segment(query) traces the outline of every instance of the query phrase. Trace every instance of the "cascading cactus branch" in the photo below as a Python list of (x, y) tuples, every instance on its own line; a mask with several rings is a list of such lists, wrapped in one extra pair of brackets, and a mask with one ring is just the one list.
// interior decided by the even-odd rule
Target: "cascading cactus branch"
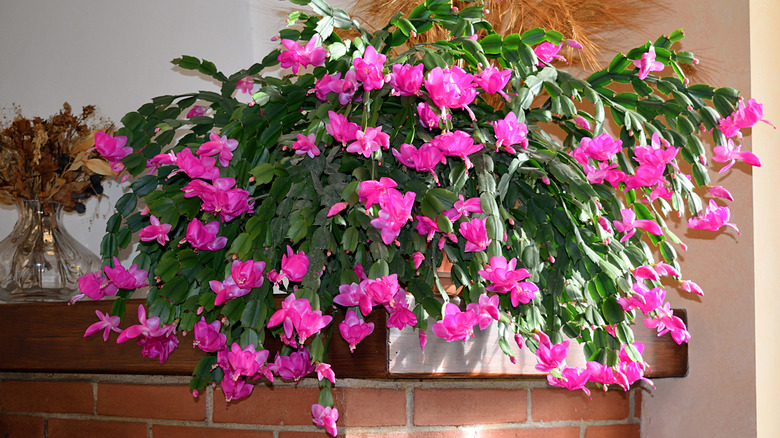
[[(663, 221), (671, 213), (686, 213), (690, 227), (716, 231), (730, 224), (726, 188), (709, 186), (708, 163), (726, 163), (721, 172), (738, 160), (759, 166), (758, 158), (734, 145), (742, 130), (762, 119), (761, 104), (742, 101), (735, 89), (688, 83), (679, 64), (696, 62), (692, 54), (671, 49), (684, 36), (679, 30), (614, 58), (608, 68), (581, 79), (559, 68), (558, 51), (564, 43), (562, 34), (537, 28), (518, 34), (499, 36), (483, 18), (480, 4), (456, 10), (445, 0), (429, 0), (372, 34), (321, 0), (298, 0), (317, 14), (291, 13), (291, 28), (280, 31), (281, 47), (250, 68), (227, 77), (210, 62), (187, 56), (173, 61), (179, 67), (198, 71), (222, 84), (221, 91), (159, 97), (125, 116), (115, 144), (132, 146), (133, 154), (109, 154), (134, 182), (118, 201), (100, 249), (107, 268), (80, 279), (81, 292), (92, 299), (117, 294), (112, 316), (105, 315), (85, 333), (119, 331), (119, 343), (134, 338), (147, 356), (164, 362), (183, 331), (194, 331), (195, 345), (208, 353), (193, 372), (194, 393), (217, 381), (229, 402), (247, 396), (260, 379), (297, 380), (315, 371), (323, 389), (312, 409), (313, 421), (335, 436), (337, 415), (329, 390), (335, 379), (326, 357), (328, 337), (335, 331), (353, 349), (376, 328), (362, 318), (382, 306), (388, 313), (388, 327), (418, 329), (423, 347), (429, 317), (433, 317), (432, 332), (448, 341), (468, 340), (477, 328), (502, 325), (498, 348), (510, 355), (513, 341), (535, 351), (551, 385), (587, 391), (586, 382), (627, 387), (644, 377), (642, 346), (634, 343), (632, 324), (642, 323), (685, 343), (690, 337), (683, 322), (671, 313), (659, 277), (673, 277), (686, 292), (702, 293), (696, 284), (683, 278), (675, 254), (682, 243)], [(149, 285), (147, 305), (138, 308), (140, 324), (118, 329), (131, 290)], [(436, 273), (446, 255), (464, 306), (449, 302)], [(450, 31), (450, 40), (408, 45), (408, 36), (425, 32), (437, 25)], [(587, 368), (570, 368), (564, 363), (570, 341), (583, 344)], [(123, 268), (117, 256), (136, 236), (141, 240), (131, 269)], [(273, 356), (264, 347), (268, 334), (279, 337), (285, 346)], [(338, 36), (333, 27), (358, 30), (352, 40)], [(288, 74), (280, 78), (263, 75), (264, 70), (279, 66)], [(700, 137), (708, 135), (717, 146), (709, 153)], [(278, 308), (273, 299), (276, 292), (286, 295)]]

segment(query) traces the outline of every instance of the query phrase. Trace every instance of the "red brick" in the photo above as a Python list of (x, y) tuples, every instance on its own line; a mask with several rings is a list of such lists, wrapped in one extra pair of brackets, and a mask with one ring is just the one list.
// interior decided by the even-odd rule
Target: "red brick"
[(273, 432), (267, 431), (235, 430), (211, 428), (158, 425), (154, 425), (152, 429), (152, 434), (153, 438), (195, 438), (199, 437), (218, 438), (273, 438)]
[[(323, 430), (322, 428), (322, 432), (311, 432), (289, 431), (283, 431), (279, 432), (279, 438), (330, 438), (332, 437)], [(337, 436), (342, 437), (346, 437), (341, 433)], [(345, 436), (350, 436), (349, 434)]]
[(635, 399), (634, 417), (637, 418), (641, 418), (642, 396), (642, 392), (639, 388), (634, 390), (635, 395)]
[(406, 395), (404, 390), (368, 388), (345, 388), (338, 393), (334, 392), (334, 397), (342, 396), (344, 408), (339, 410), (340, 414), (339, 426), (406, 426)]
[(40, 417), (20, 416), (12, 415), (0, 415), (0, 437), (9, 438), (44, 438), (44, 419)]
[(98, 387), (97, 410), (98, 415), (108, 415), (141, 418), (190, 420), (200, 421), (205, 420), (205, 397), (194, 398), (187, 385), (145, 385), (100, 383)]
[(586, 429), (585, 438), (640, 438), (640, 424), (622, 424), (620, 425), (594, 426), (588, 426)]
[(80, 413), (93, 414), (93, 394), (92, 385), (87, 382), (56, 382), (34, 381), (3, 381), (0, 396), (0, 410), (8, 412), (36, 412), (59, 413)]
[(605, 393), (594, 388), (591, 392), (592, 396), (592, 401), (581, 391), (570, 391), (563, 389), (551, 388), (547, 389), (531, 389), (531, 417), (533, 422), (567, 421), (618, 420), (627, 418), (629, 414), (629, 400), (628, 395), (625, 391), (611, 390)]
[[(312, 425), (311, 406), (317, 403), (320, 391), (316, 388), (274, 387), (256, 386), (249, 397), (226, 405), (223, 393), (219, 390), (214, 392), (213, 421), (220, 423), (236, 423), (274, 425)], [(342, 413), (343, 407), (337, 402), (335, 407)], [(335, 393), (334, 401), (339, 398)]]
[(148, 438), (147, 427), (146, 423), (130, 422), (102, 421), (74, 420), (55, 418), (50, 418), (48, 421), (48, 431), (47, 438), (70, 438), (77, 437), (81, 438), (100, 437), (123, 438)]
[(384, 433), (347, 433), (344, 438), (474, 438), (474, 431), (457, 430), (453, 430), (426, 432), (406, 432)]
[(416, 389), (414, 393), (414, 425), (459, 425), (482, 424), (514, 422), (525, 422), (527, 418), (527, 394), (526, 390), (508, 389)]
[(508, 429), (499, 429), (483, 430), (479, 431), (479, 438), (580, 438), (580, 427), (551, 427), (549, 428), (530, 428)]

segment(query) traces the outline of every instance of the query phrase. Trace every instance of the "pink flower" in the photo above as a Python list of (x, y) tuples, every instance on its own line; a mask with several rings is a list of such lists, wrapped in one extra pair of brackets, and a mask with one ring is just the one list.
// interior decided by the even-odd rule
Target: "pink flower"
[(470, 213), (483, 213), (480, 199), (476, 197), (466, 200), (463, 195), (459, 195), (459, 200), (454, 203), (452, 208), (443, 212), (453, 223), (462, 217), (469, 217)]
[(413, 264), (415, 268), (415, 269), (419, 269), (425, 257), (423, 253), (418, 251), (419, 252), (415, 252), (412, 256)]
[(315, 143), (316, 138), (315, 134), (310, 134), (306, 136), (302, 134), (297, 134), (297, 141), (293, 143), (292, 148), (295, 152), (296, 155), (308, 155), (311, 159), (321, 154), (318, 148)]
[(682, 275), (674, 267), (664, 262), (659, 262), (654, 265), (655, 271), (660, 275), (667, 275), (675, 277), (679, 277)]
[(669, 142), (664, 139), (657, 133), (653, 133), (650, 146), (637, 146), (634, 150), (635, 158), (640, 165), (655, 166), (664, 166), (673, 162), (680, 148), (673, 148)]
[(575, 115), (573, 118), (574, 124), (578, 127), (589, 131), (591, 128), (590, 122), (586, 119), (583, 117), (579, 115)]
[(405, 96), (416, 95), (420, 94), (420, 89), (423, 79), (423, 64), (418, 64), (413, 66), (408, 64), (393, 64), (393, 73), (389, 75), (389, 82), (393, 90), (390, 95), (400, 96)]
[[(381, 277), (376, 279), (364, 279), (360, 285), (362, 289), (371, 299), (374, 304), (382, 304), (392, 309), (395, 305), (395, 298), (399, 295), (400, 287), (396, 273), (390, 275)], [(404, 299), (405, 301), (405, 295), (403, 295)]]
[(728, 139), (726, 145), (719, 145), (714, 148), (714, 152), (713, 161), (724, 163), (728, 162), (729, 164), (720, 169), (719, 174), (724, 172), (734, 165), (737, 159), (744, 161), (744, 162), (753, 166), (760, 167), (761, 165), (759, 158), (751, 152), (745, 151), (741, 151), (741, 145), (735, 146), (732, 140)]
[(344, 146), (348, 142), (355, 141), (357, 137), (357, 132), (360, 128), (360, 126), (353, 122), (349, 122), (345, 116), (332, 111), (328, 111), (329, 119), (329, 123), (325, 124), (326, 131), (333, 137), (335, 141), (342, 143)]
[(342, 337), (349, 345), (350, 351), (354, 352), (356, 345), (373, 332), (374, 328), (374, 323), (366, 323), (351, 309), (346, 312), (345, 319), (339, 325), (339, 331)]
[(458, 131), (444, 133), (437, 136), (430, 141), (430, 144), (442, 151), (445, 156), (462, 157), (465, 161), (466, 168), (469, 169), (474, 166), (467, 156), (483, 149), (483, 144), (475, 144), (473, 138), (466, 132), (458, 130)]
[(339, 294), (334, 297), (333, 301), (338, 304), (346, 307), (359, 306), (361, 312), (364, 316), (369, 314), (375, 304), (373, 300), (363, 289), (360, 284), (354, 283), (349, 284), (343, 284), (339, 286)]
[(210, 141), (204, 143), (197, 149), (196, 154), (203, 156), (212, 156), (217, 155), (219, 162), (222, 167), (227, 167), (232, 159), (232, 153), (238, 146), (238, 140), (232, 139), (228, 139), (227, 136), (219, 136), (218, 134), (211, 132), (209, 136)]
[(292, 248), (288, 245), (287, 248), (287, 254), (282, 256), (281, 269), (282, 274), (291, 281), (296, 282), (302, 281), (308, 270), (309, 260), (304, 251), (294, 252)]
[(441, 320), (433, 324), (432, 329), (434, 334), (439, 337), (444, 339), (448, 342), (459, 340), (466, 340), (474, 336), (473, 327), (480, 322), (480, 316), (473, 310), (461, 311), (458, 306), (452, 303), (447, 303), (444, 309), (444, 313)]
[(218, 306), (226, 302), (231, 299), (237, 298), (248, 294), (251, 292), (251, 288), (242, 288), (238, 286), (232, 276), (228, 276), (225, 280), (221, 282), (214, 280), (209, 281), (209, 285), (211, 289), (216, 295), (214, 305)]
[(305, 348), (301, 348), (300, 350), (293, 352), (288, 356), (281, 356), (277, 353), (272, 369), (280, 378), (287, 380), (292, 380), (296, 382), (302, 378), (315, 371), (315, 367), (311, 362), (310, 352)]
[(755, 99), (749, 99), (746, 106), (743, 101), (739, 102), (737, 110), (732, 115), (736, 125), (740, 129), (745, 128), (749, 128), (756, 124), (758, 121), (762, 121), (774, 127), (771, 123), (763, 119), (763, 105), (758, 103)]
[(122, 331), (117, 339), (117, 343), (122, 343), (134, 338), (141, 336), (137, 343), (142, 349), (142, 353), (143, 357), (152, 358), (159, 357), (160, 363), (164, 363), (172, 350), (178, 345), (178, 340), (175, 335), (175, 325), (169, 324), (160, 327), (160, 321), (159, 317), (152, 317), (147, 319), (145, 309), (142, 305), (138, 305), (138, 316), (139, 324), (133, 325)]
[(180, 243), (189, 243), (194, 249), (198, 250), (217, 251), (225, 247), (228, 239), (224, 236), (217, 237), (220, 227), (219, 221), (213, 221), (205, 225), (197, 218), (193, 218), (191, 222), (188, 224), (185, 237)]
[(118, 287), (112, 282), (102, 275), (100, 271), (95, 272), (90, 272), (78, 278), (78, 286), (81, 293), (86, 296), (96, 301), (101, 299), (106, 296), (111, 295), (115, 295), (118, 291)]
[(650, 289), (642, 283), (637, 282), (632, 285), (633, 292), (630, 297), (626, 298), (622, 297), (618, 298), (618, 302), (625, 311), (629, 311), (637, 307), (646, 315), (662, 306), (666, 293), (665, 289), (658, 287)]
[[(426, 102), (420, 102), (417, 106), (417, 113), (420, 119), (420, 123), (425, 127), (430, 130), (439, 128), (439, 122), (441, 118), (441, 115), (433, 111)], [(447, 113), (447, 118), (451, 120), (451, 115)]]
[(639, 60), (634, 60), (633, 63), (639, 70), (638, 75), (638, 79), (643, 80), (647, 77), (650, 72), (661, 71), (664, 69), (664, 64), (655, 60), (656, 56), (654, 46), (650, 45), (648, 52), (644, 53)]
[(332, 369), (330, 364), (320, 362), (316, 365), (315, 370), (317, 374), (318, 380), (322, 381), (324, 379), (331, 381), (334, 385), (336, 382), (335, 375)]
[(586, 365), (587, 369), (590, 373), (589, 379), (591, 382), (598, 383), (605, 385), (617, 384), (618, 382), (615, 376), (614, 369), (607, 365), (594, 361), (589, 361)]
[(282, 303), (282, 308), (276, 311), (271, 317), (268, 322), (268, 328), (282, 324), (284, 334), (283, 339), (293, 343), (293, 332), (294, 328), (300, 325), (301, 315), (312, 309), (308, 300), (304, 298), (298, 299), (291, 293)]
[(517, 285), (517, 283), (529, 277), (530, 273), (525, 268), (516, 269), (517, 258), (512, 258), (508, 263), (504, 256), (493, 256), (490, 260), (490, 264), (482, 270), (478, 271), (479, 276), (492, 283), (486, 287), (486, 290), (497, 293), (504, 293), (508, 292)]
[(171, 224), (162, 224), (154, 215), (150, 215), (150, 225), (147, 226), (140, 230), (138, 235), (140, 240), (148, 242), (156, 240), (160, 245), (164, 245), (169, 239), (168, 234), (171, 229)]
[(251, 344), (242, 349), (238, 343), (234, 342), (227, 353), (227, 361), (229, 364), (232, 380), (237, 380), (241, 376), (252, 377), (257, 373), (260, 367), (264, 365), (269, 355), (269, 350), (255, 351), (255, 346)]
[(95, 148), (96, 151), (111, 164), (112, 170), (118, 171), (113, 167), (119, 167), (123, 158), (133, 152), (132, 147), (126, 146), (127, 142), (127, 136), (118, 136), (114, 137), (102, 131), (97, 131), (94, 136)]
[(246, 94), (251, 94), (253, 87), (253, 78), (247, 75), (246, 77), (238, 81), (237, 80), (236, 89), (239, 91)]
[(713, 231), (717, 231), (723, 226), (731, 227), (741, 234), (735, 224), (729, 222), (730, 216), (730, 209), (726, 206), (720, 207), (714, 200), (710, 200), (708, 205), (700, 216), (690, 218), (688, 221), (688, 227), (694, 229), (699, 229)]
[(734, 199), (732, 195), (728, 190), (721, 186), (712, 186), (708, 188), (708, 193), (713, 196), (729, 200), (729, 201), (733, 201)]
[(548, 342), (540, 342), (536, 352), (539, 363), (534, 368), (543, 372), (548, 372), (561, 366), (568, 353), (569, 339), (559, 344), (553, 345)]
[(527, 127), (524, 123), (518, 122), (515, 113), (511, 111), (506, 114), (503, 120), (494, 121), (493, 127), (496, 138), (496, 151), (503, 146), (507, 152), (514, 154), (515, 150), (510, 146), (518, 145), (524, 149), (528, 147), (527, 133), (528, 133)]
[(169, 152), (161, 154), (156, 155), (151, 159), (147, 161), (147, 168), (153, 170), (163, 165), (167, 165), (176, 164), (176, 155), (173, 151), (169, 151)]
[(331, 217), (339, 213), (345, 209), (349, 205), (348, 202), (341, 202), (334, 204), (329, 210), (326, 217)]
[(566, 44), (570, 47), (577, 49), (582, 49), (583, 47), (583, 45), (578, 41), (574, 39), (568, 39), (566, 42)]
[(302, 344), (310, 337), (318, 332), (325, 327), (332, 321), (332, 317), (328, 315), (323, 315), (319, 309), (315, 311), (309, 308), (304, 310), (300, 315), (300, 318), (295, 328), (298, 334), (299, 342)]
[(233, 260), (231, 267), (231, 276), (238, 287), (246, 289), (260, 288), (264, 282), (263, 271), (265, 269), (266, 263), (262, 261), (257, 261), (251, 260), (245, 261)]
[(211, 157), (196, 157), (189, 148), (185, 148), (176, 155), (176, 165), (190, 177), (194, 179), (199, 178), (209, 180), (213, 180), (219, 178), (219, 170), (216, 166), (216, 159)]
[(655, 221), (649, 220), (636, 220), (636, 213), (630, 209), (621, 209), (622, 221), (613, 220), (613, 224), (617, 232), (625, 232), (626, 234), (620, 239), (621, 243), (627, 240), (634, 235), (636, 228), (641, 228), (649, 233), (657, 236), (662, 234), (662, 231), (660, 227)]
[(221, 324), (219, 320), (215, 320), (210, 324), (206, 322), (205, 317), (201, 317), (201, 320), (194, 325), (194, 335), (193, 348), (197, 347), (206, 352), (215, 352), (221, 349), (225, 344), (227, 339), (226, 334), (220, 332)]
[(92, 324), (87, 328), (84, 334), (84, 338), (102, 330), (103, 330), (103, 336), (104, 342), (108, 340), (111, 331), (119, 333), (123, 331), (118, 327), (121, 321), (119, 316), (111, 316), (107, 313), (100, 312), (99, 310), (94, 311), (100, 321)]
[(481, 73), (474, 77), (473, 81), (489, 94), (494, 94), (498, 93), (508, 100), (509, 100), (509, 96), (503, 91), (512, 75), (512, 70), (508, 69), (500, 70), (493, 66), (487, 66)]
[(380, 197), (390, 189), (397, 186), (397, 184), (393, 179), (386, 177), (381, 177), (379, 181), (369, 180), (360, 182), (358, 191), (359, 201), (365, 203), (365, 208), (368, 209), (374, 204), (378, 203)]
[(370, 157), (371, 153), (382, 148), (386, 149), (389, 148), (389, 135), (382, 132), (382, 128), (381, 126), (377, 128), (371, 127), (367, 127), (365, 131), (358, 129), (355, 134), (355, 141), (349, 145), (346, 149), (349, 152), (360, 154), (367, 158)]
[(534, 52), (539, 60), (538, 67), (543, 67), (545, 63), (549, 63), (553, 61), (553, 59), (559, 59), (566, 62), (566, 59), (558, 53), (562, 47), (562, 45), (555, 45), (549, 42), (543, 42), (534, 48)]
[(186, 117), (188, 119), (193, 117), (200, 116), (204, 115), (206, 113), (206, 109), (204, 106), (200, 105), (194, 105), (187, 114)]
[(453, 66), (446, 69), (436, 67), (429, 72), (424, 82), (424, 85), (435, 105), (440, 108), (466, 108), (474, 99), (477, 93), (473, 79), (474, 77), (458, 66)]
[(656, 328), (659, 337), (670, 331), (673, 340), (679, 345), (688, 341), (691, 337), (690, 333), (688, 332), (684, 322), (679, 317), (674, 316), (670, 308), (670, 304), (666, 303), (663, 308), (659, 308), (656, 316), (652, 318), (645, 318), (643, 321), (644, 325), (649, 328)]
[(417, 214), (415, 218), (417, 222), (415, 226), (417, 231), (421, 235), (427, 236), (427, 241), (430, 242), (435, 235), (435, 233), (440, 231), (437, 222), (430, 218), (425, 216), (418, 215)]
[(114, 267), (112, 268), (104, 265), (104, 272), (107, 278), (117, 287), (123, 289), (134, 289), (146, 286), (148, 285), (148, 271), (139, 269), (134, 263), (129, 269), (125, 269), (117, 257), (113, 257)]
[(335, 437), (338, 434), (336, 422), (339, 418), (339, 414), (337, 408), (325, 407), (319, 404), (313, 404), (311, 410), (313, 419), (312, 420), (315, 425), (325, 428), (327, 433)]
[(492, 240), (487, 237), (486, 222), (487, 218), (480, 219), (475, 218), (470, 221), (460, 223), (459, 228), (459, 232), (466, 240), (464, 251), (468, 252), (479, 251), (485, 250)]
[(689, 280), (681, 281), (681, 288), (686, 292), (695, 294), (700, 296), (704, 295), (702, 288), (694, 282)]
[(586, 385), (591, 375), (591, 373), (588, 368), (580, 369), (581, 368), (564, 367), (561, 371), (562, 378), (558, 378), (551, 375), (547, 375), (548, 383), (552, 386), (565, 388), (571, 391), (582, 390), (590, 397), (590, 392)]
[(659, 276), (653, 268), (652, 266), (644, 265), (637, 268), (633, 271), (634, 276), (639, 279), (646, 279), (655, 281), (659, 281)]
[(243, 189), (234, 188), (236, 181), (232, 178), (223, 177), (215, 179), (213, 185), (199, 180), (192, 181), (182, 188), (185, 193), (185, 198), (197, 196), (203, 201), (201, 208), (203, 211), (218, 214), (222, 222), (228, 222), (246, 212), (251, 211), (254, 207), (254, 203), (249, 201), (249, 192)]
[(234, 400), (238, 400), (247, 397), (252, 393), (254, 386), (246, 381), (245, 379), (239, 379), (235, 380), (226, 374), (220, 384), (227, 403)]
[(499, 312), (499, 298), (497, 294), (490, 297), (486, 294), (481, 294), (477, 303), (469, 303), (467, 306), (467, 310), (472, 310), (478, 315), (479, 319), (478, 325), (481, 330), (485, 330), (493, 320), (499, 320), (500, 317)]
[(443, 153), (437, 148), (432, 146), (428, 143), (423, 144), (418, 150), (412, 145), (404, 143), (400, 146), (399, 150), (393, 149), (393, 154), (400, 162), (406, 166), (422, 172), (429, 172), (434, 176), (434, 180), (438, 185), (439, 181), (438, 176), (435, 172), (435, 167), (439, 164), (446, 164), (446, 159)]
[(604, 133), (594, 138), (584, 137), (580, 141), (580, 145), (570, 153), (579, 163), (583, 165), (587, 164), (589, 158), (599, 161), (609, 161), (613, 160), (616, 154), (622, 150), (622, 141), (618, 139), (613, 139), (608, 133)]
[(380, 232), (383, 242), (387, 245), (393, 242), (399, 234), (401, 229), (411, 217), (411, 211), (413, 207), (416, 194), (410, 191), (403, 195), (398, 191), (394, 189), (389, 189), (379, 197), (379, 201), (380, 209), (378, 213), (378, 217), (371, 220), (371, 225), (380, 230)]
[(382, 88), (385, 79), (382, 73), (386, 59), (385, 55), (379, 54), (373, 46), (369, 45), (365, 50), (362, 58), (357, 58), (353, 60), (353, 65), (355, 69), (357, 79), (363, 83), (364, 90), (368, 91)]
[(316, 46), (318, 37), (315, 33), (307, 43), (306, 46), (302, 46), (294, 40), (282, 39), (281, 42), (286, 50), (282, 51), (278, 57), (282, 68), (291, 68), (294, 75), (298, 73), (300, 67), (307, 67), (308, 65), (317, 66), (322, 65), (327, 56), (327, 52), (324, 48)]

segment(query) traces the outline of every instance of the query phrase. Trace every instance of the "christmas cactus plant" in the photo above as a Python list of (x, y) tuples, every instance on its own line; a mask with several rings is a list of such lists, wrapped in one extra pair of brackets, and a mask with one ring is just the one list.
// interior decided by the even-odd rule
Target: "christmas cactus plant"
[[(117, 295), (111, 315), (103, 314), (85, 333), (119, 331), (118, 342), (137, 341), (144, 356), (164, 361), (178, 343), (177, 333), (194, 331), (195, 345), (207, 353), (193, 373), (192, 388), (196, 393), (212, 381), (220, 385), (228, 402), (250, 395), (254, 384), (276, 378), (292, 381), (316, 372), (322, 391), (312, 410), (314, 422), (335, 436), (337, 415), (329, 389), (336, 380), (326, 358), (327, 342), (347, 342), (352, 350), (377, 327), (363, 319), (371, 312), (388, 311), (387, 327), (419, 329), (422, 348), (427, 326), (446, 341), (464, 341), (494, 323), (501, 329), (498, 347), (511, 356), (513, 342), (534, 352), (551, 385), (587, 391), (586, 383), (627, 388), (648, 369), (631, 331), (634, 324), (646, 324), (682, 344), (690, 337), (683, 322), (671, 313), (660, 278), (674, 279), (685, 292), (701, 294), (699, 286), (683, 277), (675, 253), (685, 246), (664, 221), (686, 214), (689, 227), (717, 231), (730, 226), (727, 189), (708, 186), (710, 167), (724, 173), (738, 160), (758, 167), (756, 156), (739, 148), (740, 132), (762, 119), (762, 105), (741, 99), (737, 90), (689, 83), (680, 64), (697, 62), (691, 53), (672, 49), (683, 36), (680, 30), (614, 57), (607, 68), (582, 79), (558, 67), (566, 67), (558, 52), (563, 45), (579, 46), (558, 32), (536, 28), (508, 36), (495, 33), (478, 3), (459, 9), (446, 0), (429, 0), (371, 34), (342, 11), (319, 0), (296, 0), (316, 13), (292, 12), (289, 27), (279, 33), (280, 47), (255, 65), (227, 77), (208, 61), (186, 56), (173, 61), (179, 67), (198, 71), (222, 84), (221, 91), (159, 97), (124, 117), (117, 137), (101, 136), (100, 150), (131, 179), (130, 190), (118, 200), (101, 247), (105, 268), (80, 279), (81, 293), (93, 299)], [(119, 329), (127, 299), (135, 288), (149, 286), (147, 305), (137, 308), (140, 324)], [(445, 294), (437, 271), (446, 258), (461, 299), (458, 306)], [(563, 362), (570, 342), (582, 343), (588, 367), (572, 369)], [(411, 39), (437, 25), (449, 31), (450, 39), (421, 43)], [(124, 268), (117, 257), (136, 237), (141, 240), (131, 268)], [(268, 351), (269, 336), (280, 338), (283, 349)], [(704, 145), (711, 136), (714, 149)]]

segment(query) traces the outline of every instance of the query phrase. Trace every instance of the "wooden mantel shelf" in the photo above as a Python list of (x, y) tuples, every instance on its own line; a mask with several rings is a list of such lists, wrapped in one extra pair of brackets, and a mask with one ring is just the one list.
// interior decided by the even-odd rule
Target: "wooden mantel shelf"
[[(0, 372), (33, 372), (189, 375), (204, 353), (192, 346), (192, 334), (179, 338), (179, 345), (164, 365), (158, 359), (142, 359), (139, 347), (132, 341), (116, 345), (116, 332), (104, 343), (101, 332), (84, 339), (85, 328), (97, 321), (95, 311), (109, 312), (112, 302), (80, 302), (72, 306), (62, 303), (34, 303), (0, 304)], [(377, 330), (359, 345), (354, 354), (350, 354), (347, 344), (336, 335), (330, 346), (329, 360), (338, 377), (356, 378), (459, 377), (463, 376), (485, 378), (493, 377), (538, 378), (542, 374), (534, 369), (535, 358), (527, 349), (517, 350), (518, 360), (514, 365), (495, 347), (495, 332), (477, 330), (475, 338), (468, 341), (447, 343), (429, 333), (427, 349), (420, 351), (417, 331), (381, 330), (386, 325), (383, 313), (376, 311), (367, 320), (373, 321)], [(645, 343), (644, 359), (654, 368), (649, 377), (684, 377), (688, 369), (688, 344), (677, 345), (668, 335), (658, 338), (654, 331), (640, 325), (635, 328), (636, 340)], [(136, 323), (134, 309), (144, 300), (128, 301), (128, 312), (123, 327)], [(571, 347), (569, 365), (581, 365), (580, 352)], [(676, 311), (685, 320), (684, 312)]]

